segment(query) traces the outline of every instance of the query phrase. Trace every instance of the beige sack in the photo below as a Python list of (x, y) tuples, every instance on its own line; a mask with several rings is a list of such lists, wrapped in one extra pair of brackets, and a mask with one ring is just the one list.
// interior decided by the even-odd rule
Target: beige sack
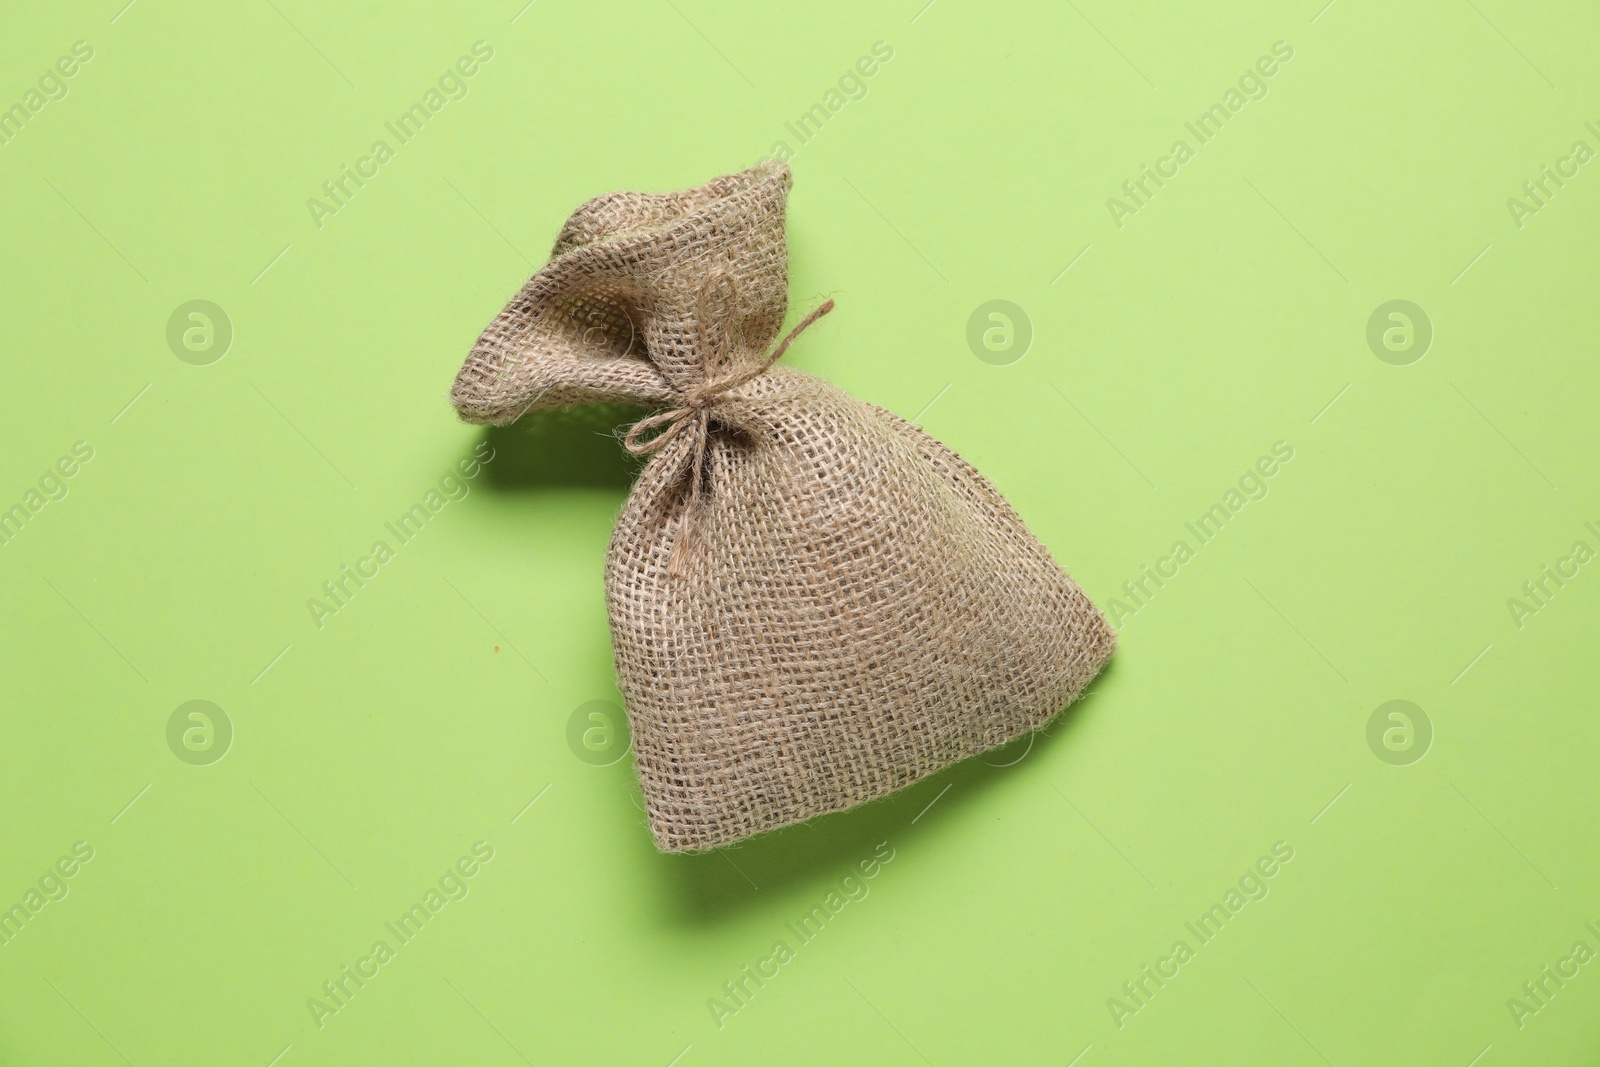
[(631, 449), (653, 453), (621, 512), (607, 557), (606, 586), (616, 665), (652, 832), (663, 851), (704, 849), (863, 803), (1043, 725), (1082, 691), (1113, 651), (1116, 636), (1090, 601), (982, 476), (947, 448), (901, 418), (774, 361), (787, 300), (786, 201), (791, 172), (775, 161), (674, 194), (612, 193), (580, 206), (559, 234), (551, 259), (486, 329), (455, 380), (452, 402), (467, 422), (505, 424), (536, 408), (619, 400), (659, 409), (628, 435)]

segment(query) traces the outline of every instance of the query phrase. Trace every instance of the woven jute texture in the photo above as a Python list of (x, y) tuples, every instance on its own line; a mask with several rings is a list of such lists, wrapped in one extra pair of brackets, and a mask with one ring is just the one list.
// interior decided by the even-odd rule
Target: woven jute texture
[(1093, 604), (983, 477), (949, 449), (899, 417), (785, 365), (769, 366), (787, 305), (786, 199), (792, 176), (785, 164), (769, 163), (674, 194), (613, 193), (580, 206), (562, 229), (550, 259), (485, 330), (456, 379), (451, 400), (467, 422), (505, 424), (534, 409), (601, 401), (637, 403), (657, 409), (627, 439), (634, 450), (651, 454), (619, 516), (606, 563), (606, 588), (616, 667), (652, 832), (665, 852), (710, 848), (883, 796), (958, 761), (1041, 727), (1079, 695), (1114, 650), (1115, 635)]

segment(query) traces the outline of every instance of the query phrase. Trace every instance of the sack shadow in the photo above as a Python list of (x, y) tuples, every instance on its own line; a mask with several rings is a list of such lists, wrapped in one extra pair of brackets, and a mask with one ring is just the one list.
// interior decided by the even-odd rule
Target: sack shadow
[(619, 496), (627, 493), (645, 460), (628, 453), (620, 441), (621, 432), (648, 413), (646, 409), (622, 404), (606, 403), (531, 412), (508, 426), (487, 426), (484, 439), (494, 449), (494, 461), (484, 466), (484, 480), (491, 490), (511, 492), (551, 488), (593, 488), (617, 490)]
[(646, 864), (659, 883), (669, 917), (693, 927), (719, 925), (762, 903), (800, 895), (805, 907), (818, 903), (848, 875), (861, 876), (856, 864), (873, 858), (875, 848), (886, 842), (897, 854), (915, 849), (917, 841), (936, 836), (957, 811), (982, 803), (995, 790), (1024, 783), (1046, 803), (1061, 810), (1040, 812), (1041, 825), (1046, 829), (1059, 819), (1075, 817), (1068, 803), (1054, 794), (1044, 771), (1023, 771), (1037, 765), (1043, 752), (1079, 730), (1100, 690), (1109, 682), (1116, 660), (1113, 656), (1085, 694), (1039, 730), (945, 768), (893, 794), (846, 811), (831, 813), (718, 849), (694, 853), (663, 854), (655, 849), (640, 818), (651, 860)]

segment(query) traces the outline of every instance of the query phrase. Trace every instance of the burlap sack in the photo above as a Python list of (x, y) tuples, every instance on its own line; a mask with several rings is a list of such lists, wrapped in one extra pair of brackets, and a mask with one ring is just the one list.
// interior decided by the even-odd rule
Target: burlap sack
[(452, 403), (467, 422), (505, 424), (536, 408), (622, 400), (660, 409), (628, 434), (631, 449), (653, 453), (620, 513), (607, 560), (606, 587), (616, 666), (652, 831), (662, 851), (706, 849), (883, 796), (953, 763), (1039, 728), (1079, 694), (1113, 652), (1115, 636), (1099, 612), (983, 477), (950, 450), (901, 418), (774, 361), (787, 299), (786, 197), (792, 178), (785, 164), (769, 163), (681, 192), (658, 195), (621, 192), (592, 199), (570, 216), (549, 261), (485, 330), (454, 382)]

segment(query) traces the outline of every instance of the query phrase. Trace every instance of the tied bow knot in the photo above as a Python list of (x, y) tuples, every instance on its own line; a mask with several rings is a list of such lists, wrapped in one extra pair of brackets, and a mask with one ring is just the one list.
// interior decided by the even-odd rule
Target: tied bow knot
[[(798, 335), (835, 307), (830, 298), (813, 310), (790, 331), (759, 364), (735, 374), (718, 377), (711, 377), (713, 363), (720, 363), (725, 343), (714, 352), (707, 352), (707, 379), (686, 391), (681, 406), (645, 417), (634, 424), (624, 436), (623, 445), (633, 455), (654, 454), (682, 433), (692, 432), (690, 499), (669, 558), (668, 574), (680, 576), (702, 505), (702, 487), (705, 461), (711, 434), (710, 406), (722, 395), (758, 377), (772, 367), (784, 354)], [(646, 440), (641, 438), (643, 433), (664, 426), (658, 434)]]

